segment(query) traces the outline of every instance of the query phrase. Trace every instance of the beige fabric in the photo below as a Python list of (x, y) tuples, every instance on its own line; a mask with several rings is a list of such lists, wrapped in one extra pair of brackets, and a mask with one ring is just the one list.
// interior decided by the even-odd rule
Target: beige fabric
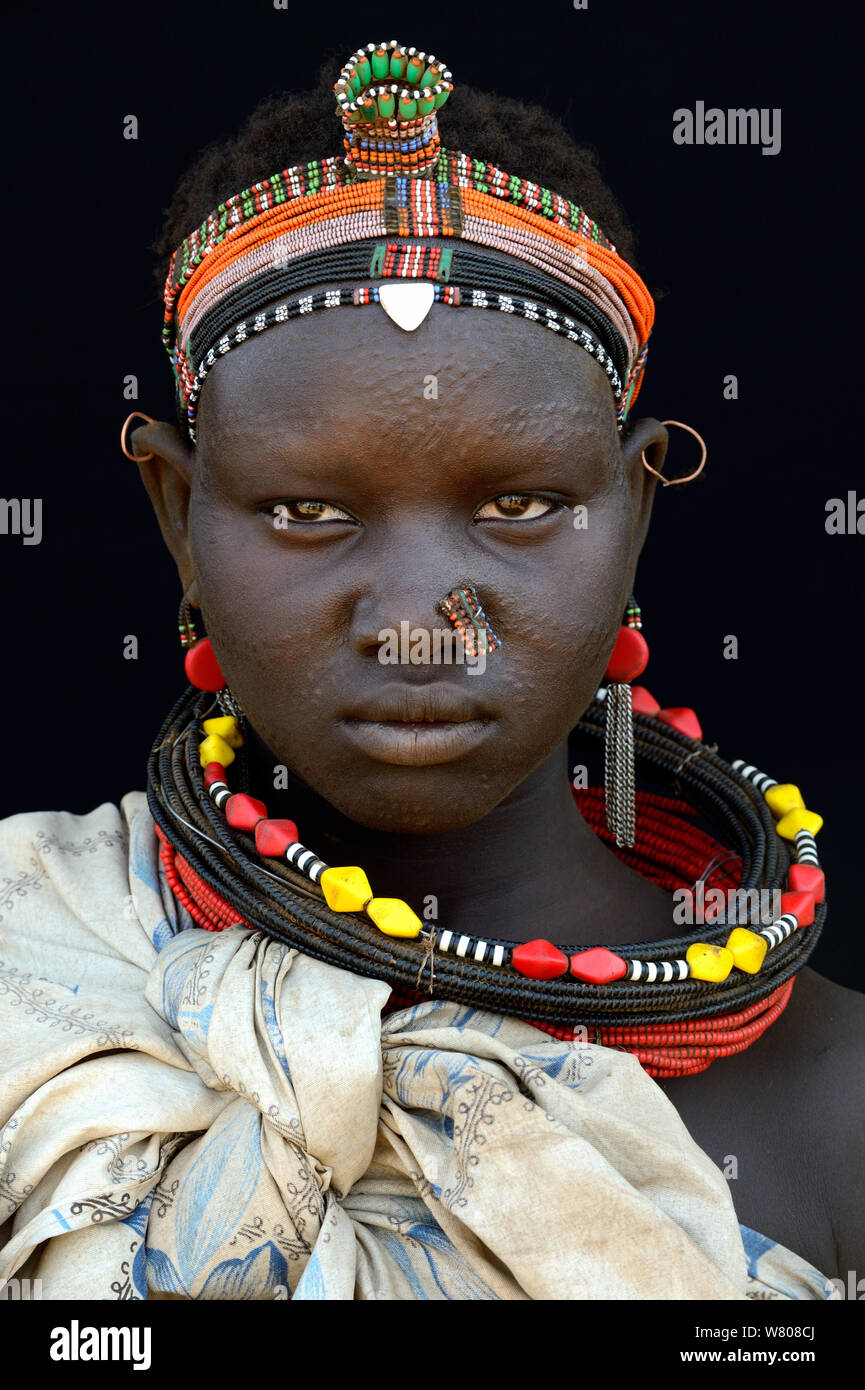
[(135, 791), (80, 818), (63, 812), (27, 813), (0, 822), (0, 1054), (3, 1060), (0, 1170), (0, 1275), (40, 1277), (46, 1299), (142, 1297), (390, 1299), (740, 1299), (748, 1286), (744, 1248), (725, 1179), (691, 1138), (661, 1090), (629, 1055), (586, 1044), (559, 1043), (528, 1024), (437, 1000), (381, 1019), (389, 987), (320, 963), (242, 927), (215, 934), (194, 927), (166, 889), (143, 793)]

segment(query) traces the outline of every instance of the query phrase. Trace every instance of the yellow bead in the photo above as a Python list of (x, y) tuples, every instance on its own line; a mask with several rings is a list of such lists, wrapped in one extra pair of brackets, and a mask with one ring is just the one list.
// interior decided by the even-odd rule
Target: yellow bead
[(736, 927), (731, 933), (726, 944), (726, 949), (731, 952), (735, 966), (739, 969), (752, 974), (759, 971), (768, 948), (768, 943), (765, 938), (743, 927)]
[(227, 767), (235, 758), (234, 750), (230, 746), (223, 738), (215, 734), (211, 734), (200, 743), (200, 760), (202, 767), (213, 761), (220, 763), (223, 767)]
[(202, 726), (206, 734), (220, 737), (233, 748), (237, 749), (243, 746), (244, 741), (237, 720), (233, 715), (210, 718), (204, 721)]
[(776, 830), (782, 837), (792, 841), (800, 830), (805, 830), (816, 836), (823, 824), (823, 818), (818, 814), (804, 808), (792, 809), (776, 823)]
[(422, 922), (408, 905), (404, 901), (393, 898), (382, 898), (374, 897), (367, 905), (366, 910), (369, 916), (382, 932), (393, 937), (416, 937), (421, 930)]
[(694, 943), (686, 950), (686, 958), (690, 968), (690, 976), (695, 979), (719, 982), (727, 978), (734, 964), (733, 953), (725, 947), (703, 943)]
[(804, 808), (805, 802), (798, 787), (793, 784), (779, 784), (768, 789), (764, 794), (766, 803), (776, 818), (781, 818), (794, 809)]
[(340, 912), (352, 912), (362, 910), (373, 897), (372, 890), (366, 875), (360, 867), (331, 867), (323, 871), (319, 879), (327, 904), (332, 910)]

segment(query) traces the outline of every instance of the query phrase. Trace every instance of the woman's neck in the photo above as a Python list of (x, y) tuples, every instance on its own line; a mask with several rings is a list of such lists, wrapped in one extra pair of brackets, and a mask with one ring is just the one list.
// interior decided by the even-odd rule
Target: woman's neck
[(429, 835), (399, 834), (368, 829), (345, 817), (289, 770), (286, 787), (273, 790), (274, 769), (281, 761), (249, 726), (247, 749), (251, 793), (266, 801), (271, 817), (289, 817), (297, 823), (301, 840), (332, 866), (360, 864), (378, 895), (405, 899), (419, 915), (461, 933), (521, 941), (542, 937), (562, 944), (594, 945), (658, 939), (674, 933), (671, 897), (621, 863), (588, 827), (576, 807), (569, 781), (566, 743), (558, 747), (490, 813), (467, 828)]

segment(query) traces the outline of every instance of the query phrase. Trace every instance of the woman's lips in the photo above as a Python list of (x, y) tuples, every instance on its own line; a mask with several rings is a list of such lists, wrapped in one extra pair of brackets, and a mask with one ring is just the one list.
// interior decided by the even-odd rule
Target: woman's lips
[(344, 730), (349, 740), (375, 761), (402, 766), (428, 766), (452, 761), (470, 751), (480, 743), (494, 725), (491, 719), (481, 718), (455, 722), (442, 720), (433, 722), (384, 721), (356, 718), (342, 720)]

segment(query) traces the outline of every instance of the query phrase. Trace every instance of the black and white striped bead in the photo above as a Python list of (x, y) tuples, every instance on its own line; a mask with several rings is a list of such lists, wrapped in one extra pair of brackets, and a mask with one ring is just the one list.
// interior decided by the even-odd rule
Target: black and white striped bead
[[(328, 866), (300, 842), (294, 842), (286, 848), (283, 856), (290, 865), (310, 878), (312, 882), (317, 883), (322, 873)], [(226, 782), (221, 780), (212, 782), (208, 790), (211, 798), (217, 809), (221, 810), (232, 793)]]
[(230, 789), (225, 781), (214, 781), (209, 788), (209, 793), (212, 800), (218, 809), (222, 809), (226, 801), (232, 794)]
[(294, 842), (286, 848), (283, 856), (290, 865), (310, 878), (312, 882), (317, 883), (321, 874), (328, 866), (311, 851), (299, 842)]
[(690, 973), (690, 968), (686, 960), (680, 959), (673, 961), (651, 962), (643, 962), (632, 958), (628, 964), (628, 972), (624, 979), (631, 981), (638, 981), (648, 983), (660, 982), (664, 983), (677, 982), (687, 979)]
[(800, 830), (795, 837), (797, 863), (819, 866), (815, 837), (808, 830)]
[(455, 933), (449, 930), (438, 931), (436, 945), (444, 953), (454, 954), (463, 959), (471, 959), (478, 963), (486, 963), (501, 967), (505, 962), (505, 949), (501, 944), (493, 943), (481, 938)]
[(786, 913), (770, 926), (764, 929), (759, 933), (768, 943), (770, 949), (776, 946), (789, 937), (799, 926), (798, 918), (792, 913)]
[(755, 787), (763, 794), (772, 787), (778, 785), (777, 779), (773, 779), (760, 771), (754, 766), (737, 759), (731, 765), (733, 769), (739, 772), (741, 776), (752, 782)]

